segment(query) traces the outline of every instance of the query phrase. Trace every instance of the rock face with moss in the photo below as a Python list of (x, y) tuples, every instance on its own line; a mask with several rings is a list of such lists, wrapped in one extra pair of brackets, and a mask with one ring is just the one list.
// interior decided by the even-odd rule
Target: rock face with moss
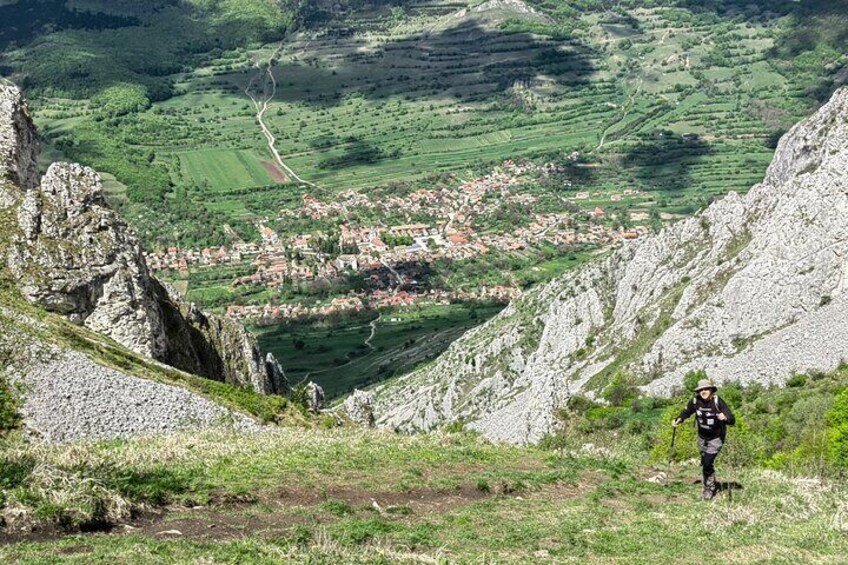
[(378, 421), (406, 431), (431, 429), (446, 422), (459, 421), (491, 438), (520, 443), (535, 442), (552, 429), (555, 411), (575, 392), (600, 397), (611, 380), (630, 382), (651, 394), (669, 394), (690, 370), (703, 369), (715, 380), (783, 384), (795, 371), (832, 370), (848, 356), (848, 183), (848, 90), (842, 89), (814, 115), (796, 126), (782, 138), (763, 182), (753, 187), (747, 195), (729, 194), (694, 217), (664, 229), (657, 235), (625, 244), (607, 257), (525, 295), (484, 325), (467, 333), (433, 364), (377, 390)]
[(0, 91), (0, 202), (5, 212), (14, 214), (17, 226), (7, 250), (7, 265), (22, 294), (30, 301), (111, 338), (134, 352), (208, 378), (242, 386), (264, 393), (286, 393), (287, 383), (279, 366), (274, 359), (263, 359), (254, 340), (241, 325), (200, 311), (164, 286), (149, 273), (136, 237), (127, 226), (105, 203), (100, 177), (94, 170), (75, 164), (55, 163), (41, 179), (35, 165), (38, 151), (35, 131), (20, 93), (16, 88), (3, 86)]

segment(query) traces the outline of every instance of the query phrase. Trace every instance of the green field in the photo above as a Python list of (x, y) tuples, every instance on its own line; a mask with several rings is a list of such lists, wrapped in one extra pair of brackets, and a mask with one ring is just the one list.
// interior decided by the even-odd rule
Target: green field
[[(697, 6), (664, 0), (649, 8), (626, 2), (612, 9), (601, 2), (532, 0), (535, 16), (502, 6), (484, 11), (461, 11), (467, 6), (445, 0), (426, 0), (393, 7), (342, 2), (342, 16), (312, 5), (311, 12), (276, 12), (261, 0), (238, 4), (191, 1), (156, 11), (124, 1), (110, 4), (76, 0), (72, 7), (90, 11), (93, 22), (74, 12), (49, 12), (67, 25), (46, 33), (50, 41), (37, 41), (48, 27), (0, 32), (0, 71), (30, 84), (37, 120), (49, 148), (113, 175), (127, 190), (117, 198), (149, 248), (167, 244), (176, 229), (201, 244), (226, 242), (223, 223), (248, 237), (253, 217), (270, 217), (284, 200), (315, 188), (275, 186), (259, 162), (269, 153), (244, 90), (252, 83), (256, 94), (271, 95), (254, 63), (271, 61), (277, 89), (265, 117), (285, 161), (300, 175), (330, 193), (345, 189), (371, 189), (393, 183), (433, 185), (433, 174), (479, 170), (504, 159), (524, 157), (557, 161), (577, 150), (587, 167), (572, 169), (547, 187), (559, 193), (580, 190), (611, 192), (633, 187), (652, 192), (661, 212), (692, 211), (729, 190), (744, 191), (761, 179), (778, 135), (828, 95), (841, 78), (842, 45), (837, 34), (842, 17), (823, 3), (771, 2), (767, 10), (750, 2), (727, 0)], [(12, 22), (33, 17), (16, 7), (4, 8)], [(136, 47), (140, 41), (157, 48), (140, 57)], [(180, 25), (188, 31), (185, 39), (173, 33)], [(43, 0), (44, 7), (62, 4), (60, 0)], [(220, 46), (207, 44), (218, 33)]]
[(267, 185), (273, 182), (267, 171), (263, 167), (258, 156), (250, 151), (241, 150), (237, 151), (221, 150), (203, 150), (191, 152), (178, 153), (184, 178), (198, 186), (203, 186), (205, 182), (210, 186), (223, 189)]
[(465, 331), (487, 320), (499, 311), (503, 306), (456, 305), (432, 306), (408, 311), (384, 312), (375, 323), (376, 329), (370, 347), (363, 342), (371, 335), (370, 321), (377, 318), (377, 313), (342, 324), (286, 325), (271, 328), (258, 328), (258, 340), (263, 351), (273, 352), (280, 361), (290, 382), (296, 383), (309, 378), (323, 387), (328, 399), (349, 393), (355, 388), (362, 388), (390, 377), (408, 372), (423, 363), (433, 359)]

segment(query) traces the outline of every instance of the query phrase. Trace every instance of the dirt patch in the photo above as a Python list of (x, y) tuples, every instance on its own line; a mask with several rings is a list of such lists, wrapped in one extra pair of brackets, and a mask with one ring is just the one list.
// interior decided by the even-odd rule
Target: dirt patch
[[(54, 527), (11, 533), (0, 533), (0, 544), (55, 540), (71, 535), (140, 535), (155, 539), (226, 540), (248, 538), (269, 538), (297, 535), (297, 526), (329, 525), (352, 516), (361, 517), (376, 516), (401, 522), (415, 521), (427, 516), (447, 513), (496, 496), (563, 498), (579, 497), (604, 480), (602, 473), (586, 472), (576, 484), (564, 482), (551, 484), (537, 490), (514, 490), (510, 484), (493, 482), (482, 489), (475, 484), (462, 484), (455, 488), (422, 488), (405, 491), (375, 491), (355, 486), (332, 486), (317, 488), (294, 486), (248, 494), (217, 493), (210, 496), (210, 505), (193, 507), (171, 506), (148, 511), (125, 524), (91, 526), (70, 530)], [(80, 545), (66, 548), (71, 553), (84, 553), (91, 550), (81, 541)]]
[(201, 509), (188, 509), (170, 514), (155, 522), (142, 527), (125, 527), (123, 532), (143, 535), (160, 539), (181, 538), (204, 540), (221, 540), (247, 538), (269, 538), (290, 535), (297, 525), (331, 524), (346, 516), (377, 515), (392, 519), (404, 520), (427, 514), (445, 512), (493, 496), (468, 486), (454, 491), (419, 490), (406, 493), (390, 492), (371, 493), (355, 489), (332, 488), (322, 492), (308, 489), (288, 488), (258, 496), (255, 502), (231, 502)]
[[(293, 487), (250, 495), (214, 495), (209, 506), (188, 508), (170, 507), (147, 513), (125, 524), (111, 525), (96, 529), (78, 528), (71, 530), (52, 527), (13, 533), (0, 533), (0, 544), (53, 540), (72, 535), (139, 535), (159, 539), (225, 540), (247, 538), (268, 538), (289, 535), (297, 525), (331, 524), (348, 515), (378, 515), (391, 519), (405, 520), (428, 514), (446, 512), (493, 496), (496, 492), (483, 492), (471, 485), (464, 485), (456, 489), (420, 489), (407, 492), (372, 492), (356, 488), (336, 487), (321, 490)], [(66, 550), (81, 553), (90, 551), (84, 544)]]
[(261, 502), (281, 503), (291, 507), (309, 508), (328, 501), (342, 501), (354, 509), (371, 508), (378, 512), (382, 509), (384, 512), (393, 507), (408, 507), (417, 513), (448, 510), (467, 505), (492, 496), (496, 492), (484, 492), (471, 485), (463, 485), (459, 488), (442, 490), (430, 489), (416, 489), (406, 492), (371, 492), (356, 488), (334, 487), (319, 491), (314, 489), (294, 488), (286, 488), (271, 494), (270, 498), (262, 497)]
[(24, 529), (12, 531), (6, 531), (0, 530), (0, 545), (8, 545), (23, 542), (33, 542), (48, 541), (68, 534), (68, 531), (57, 527), (49, 526), (35, 530)]
[(278, 165), (278, 164), (272, 161), (260, 161), (262, 166), (273, 180), (277, 183), (287, 183), (290, 179), (286, 174)]

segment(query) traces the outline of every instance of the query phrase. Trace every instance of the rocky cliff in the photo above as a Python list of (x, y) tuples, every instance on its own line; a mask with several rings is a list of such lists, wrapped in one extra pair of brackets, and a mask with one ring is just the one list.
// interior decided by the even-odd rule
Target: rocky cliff
[(376, 390), (378, 423), (407, 431), (431, 429), (447, 421), (461, 421), (490, 438), (518, 443), (537, 441), (554, 426), (553, 412), (577, 392), (594, 396), (618, 373), (656, 396), (671, 393), (689, 370), (704, 369), (716, 380), (783, 384), (795, 371), (831, 370), (848, 357), (848, 185), (848, 90), (842, 89), (814, 115), (797, 125), (782, 138), (763, 182), (743, 196), (731, 193), (694, 217), (664, 229), (655, 236), (624, 244), (608, 257), (562, 277), (516, 301), (488, 323), (467, 333), (433, 364)]
[(37, 137), (25, 103), (17, 87), (0, 85), (0, 204), (10, 230), (5, 251), (7, 267), (24, 297), (47, 310), (109, 337), (134, 352), (201, 376), (249, 388), (260, 393), (287, 393), (287, 382), (275, 359), (262, 357), (254, 340), (241, 325), (203, 312), (183, 300), (149, 273), (136, 238), (126, 225), (105, 203), (100, 178), (94, 170), (74, 164), (54, 163), (43, 177), (39, 176), (36, 164), (38, 152)]

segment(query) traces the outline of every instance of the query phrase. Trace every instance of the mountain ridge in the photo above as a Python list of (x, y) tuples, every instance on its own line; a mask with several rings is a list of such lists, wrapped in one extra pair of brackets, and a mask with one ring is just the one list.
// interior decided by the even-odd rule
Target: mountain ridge
[(432, 365), (376, 389), (378, 422), (405, 431), (426, 430), (456, 420), (492, 439), (523, 443), (538, 441), (555, 426), (554, 412), (576, 393), (597, 397), (616, 375), (650, 394), (669, 395), (688, 371), (704, 369), (716, 380), (783, 384), (796, 370), (833, 370), (848, 354), (848, 326), (844, 322), (848, 222), (843, 218), (848, 205), (842, 173), (848, 163), (848, 90), (842, 88), (815, 114), (793, 127), (781, 140), (765, 178), (744, 197), (731, 193), (692, 218), (668, 227), (655, 236), (624, 245), (607, 258), (566, 275), (514, 302), (500, 315), (460, 339)]
[[(260, 394), (288, 394), (288, 383), (273, 354), (263, 358), (254, 338), (240, 324), (203, 312), (150, 274), (136, 236), (105, 202), (101, 180), (95, 170), (77, 164), (53, 163), (42, 177), (37, 169), (38, 136), (19, 88), (0, 84), (0, 219), (3, 223), (0, 244), (0, 269), (6, 294), (0, 306), (7, 322), (0, 338), (0, 368), (9, 380), (25, 389), (22, 411), (29, 426), (54, 440), (105, 437), (180, 428), (187, 422), (214, 422), (227, 412), (208, 400), (166, 384), (139, 381), (126, 370), (146, 358), (156, 360), (141, 372), (161, 372), (175, 369)], [(76, 326), (103, 336), (106, 340), (58, 324), (44, 313), (59, 315)], [(95, 358), (106, 351), (105, 357), (118, 362), (118, 368), (103, 368)], [(90, 418), (95, 413), (122, 415), (117, 423), (101, 417)], [(77, 412), (60, 416), (68, 405)], [(249, 422), (242, 415), (236, 415), (235, 422)], [(72, 429), (67, 435), (60, 430), (64, 425)], [(184, 377), (164, 380), (181, 383)]]

